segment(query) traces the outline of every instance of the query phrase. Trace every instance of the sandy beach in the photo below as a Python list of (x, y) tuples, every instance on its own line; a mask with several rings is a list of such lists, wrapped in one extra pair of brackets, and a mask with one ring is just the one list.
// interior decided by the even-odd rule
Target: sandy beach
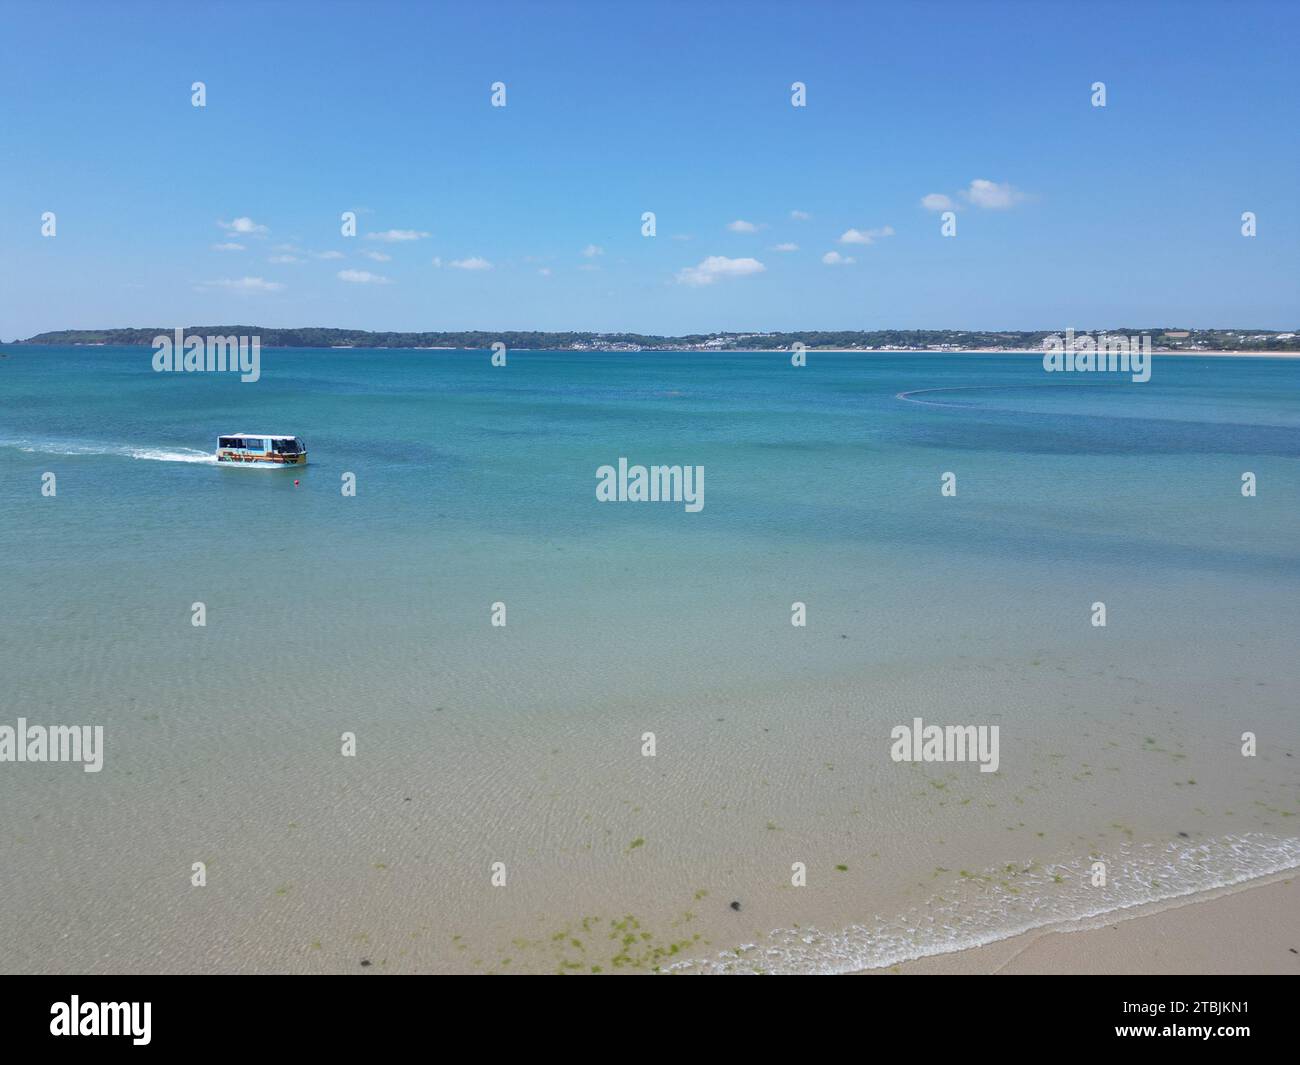
[(1218, 893), (1206, 893), (1171, 906), (1098, 925), (1038, 930), (974, 949), (920, 959), (886, 969), (868, 970), (868, 974), (1173, 975), (1179, 974), (1300, 975), (1300, 877), (1287, 875), (1260, 880)]

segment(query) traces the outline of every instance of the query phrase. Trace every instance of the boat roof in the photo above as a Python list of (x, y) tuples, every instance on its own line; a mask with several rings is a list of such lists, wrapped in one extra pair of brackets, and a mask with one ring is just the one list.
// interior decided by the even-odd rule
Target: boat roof
[(297, 439), (296, 436), (249, 432), (238, 432), (234, 433), (224, 433), (219, 435), (225, 437), (245, 437), (278, 440), (290, 440)]

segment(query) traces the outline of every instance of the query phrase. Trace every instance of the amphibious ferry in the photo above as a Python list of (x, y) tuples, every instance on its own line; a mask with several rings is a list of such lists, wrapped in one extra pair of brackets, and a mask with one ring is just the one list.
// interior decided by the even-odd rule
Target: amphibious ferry
[(216, 457), (217, 464), (264, 467), (301, 466), (307, 463), (307, 451), (304, 443), (298, 437), (283, 435), (241, 433), (219, 436)]

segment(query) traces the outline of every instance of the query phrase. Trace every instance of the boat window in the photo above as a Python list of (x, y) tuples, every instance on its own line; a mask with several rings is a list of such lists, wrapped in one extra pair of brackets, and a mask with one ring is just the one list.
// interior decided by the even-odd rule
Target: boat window
[(305, 452), (305, 445), (297, 438), (278, 440), (263, 438), (251, 438), (224, 436), (218, 438), (218, 448), (232, 450), (249, 450), (257, 452), (293, 455)]

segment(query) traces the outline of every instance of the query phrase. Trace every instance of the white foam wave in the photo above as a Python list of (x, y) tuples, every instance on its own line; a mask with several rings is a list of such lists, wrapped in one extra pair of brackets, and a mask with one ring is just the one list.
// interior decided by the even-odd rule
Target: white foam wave
[(1201, 894), (1300, 868), (1300, 839), (1247, 835), (1214, 839), (1207, 842), (1131, 845), (1106, 858), (1109, 887), (1094, 887), (1090, 873), (1091, 859), (1042, 867), (1031, 865), (1009, 886), (1004, 872), (990, 870), (987, 874), (958, 880), (926, 902), (894, 917), (880, 918), (829, 932), (810, 927), (774, 930), (760, 943), (672, 965), (669, 970), (709, 973), (832, 974), (888, 967), (921, 958), (982, 946), (1032, 931), (1057, 927), (1089, 927)]
[(196, 451), (191, 449), (164, 449), (136, 448), (126, 450), (131, 458), (158, 461), (192, 463), (216, 463), (215, 454)]
[(12, 447), (26, 453), (32, 453), (75, 456), (91, 456), (100, 455), (124, 457), (141, 460), (189, 463), (215, 463), (215, 455), (211, 452), (205, 452), (189, 448), (147, 447), (64, 441), (35, 441), (25, 440), (0, 441), (0, 447)]

